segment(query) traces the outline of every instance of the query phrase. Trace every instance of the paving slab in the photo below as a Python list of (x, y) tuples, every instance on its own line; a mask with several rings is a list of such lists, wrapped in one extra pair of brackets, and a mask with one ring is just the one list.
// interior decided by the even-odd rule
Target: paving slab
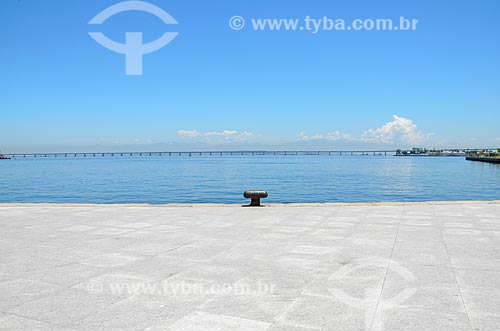
[(139, 330), (197, 331), (202, 330), (278, 331), (343, 330), (389, 331), (398, 330), (500, 330), (500, 202), (441, 202), (433, 203), (279, 205), (263, 208), (242, 208), (238, 206), (24, 205), (0, 205), (0, 330), (104, 330), (108, 331)]
[(0, 314), (0, 330), (5, 330), (28, 331), (34, 330), (38, 331), (76, 331), (73, 329), (71, 329), (31, 319), (14, 315)]

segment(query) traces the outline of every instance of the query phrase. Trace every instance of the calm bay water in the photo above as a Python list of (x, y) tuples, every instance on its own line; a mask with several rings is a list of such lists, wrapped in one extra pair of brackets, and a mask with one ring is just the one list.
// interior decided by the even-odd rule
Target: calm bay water
[(48, 158), (0, 160), (0, 202), (101, 203), (246, 203), (241, 193), (248, 189), (267, 189), (271, 197), (266, 202), (292, 203), (297, 202), (362, 202), (385, 201), (500, 200), (500, 165), (469, 162), (460, 157), (435, 157), (345, 156), (230, 156), (226, 157), (204, 156), (176, 156)]

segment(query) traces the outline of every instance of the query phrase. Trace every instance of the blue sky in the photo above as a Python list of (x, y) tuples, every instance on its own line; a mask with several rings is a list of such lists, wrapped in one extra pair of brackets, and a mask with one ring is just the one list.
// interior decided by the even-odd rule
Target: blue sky
[[(500, 2), (493, 0), (467, 1), (436, 0), (402, 1), (398, 0), (288, 1), (251, 0), (235, 1), (149, 0), (178, 20), (178, 25), (167, 25), (151, 14), (140, 12), (127, 12), (116, 15), (99, 26), (87, 25), (94, 16), (120, 0), (3, 0), (0, 6), (0, 61), (3, 65), (0, 81), (0, 147), (3, 151), (70, 149), (156, 144), (172, 142), (192, 146), (286, 146), (300, 142), (310, 147), (409, 147), (415, 145), (431, 147), (494, 147), (500, 144), (500, 37)], [(417, 31), (321, 31), (316, 34), (305, 31), (254, 31), (249, 21), (253, 18), (303, 18), (307, 16), (318, 18), (325, 16), (336, 19), (417, 18), (419, 22)], [(143, 56), (143, 76), (125, 76), (125, 56), (106, 49), (94, 41), (88, 32), (102, 32), (114, 41), (125, 42), (125, 32), (143, 32), (145, 41), (153, 41), (168, 31), (180, 33), (171, 43), (159, 51)], [(240, 31), (231, 30), (227, 21), (236, 14), (245, 18), (248, 24)]]

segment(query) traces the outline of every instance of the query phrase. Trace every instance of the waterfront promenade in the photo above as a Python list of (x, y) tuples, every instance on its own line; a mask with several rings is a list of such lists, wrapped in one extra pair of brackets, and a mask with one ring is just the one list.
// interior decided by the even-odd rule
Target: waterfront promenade
[(0, 330), (160, 330), (216, 331), (400, 330), (418, 330), (483, 331), (500, 329), (500, 202), (471, 202), (467, 203), (367, 204), (350, 205), (328, 204), (242, 208), (238, 206), (125, 206), (0, 205)]
[(474, 156), (470, 156), (466, 158), (466, 160), (471, 161), (476, 161), (480, 162), (493, 163), (500, 164), (500, 157), (488, 157)]

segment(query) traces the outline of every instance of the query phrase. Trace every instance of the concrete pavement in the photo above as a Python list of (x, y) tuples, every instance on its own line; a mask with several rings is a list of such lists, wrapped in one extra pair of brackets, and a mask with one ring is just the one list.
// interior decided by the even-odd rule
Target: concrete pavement
[(500, 203), (430, 203), (426, 204), (338, 205), (256, 208), (224, 207), (0, 205), (0, 330), (201, 330), (279, 331), (336, 330), (500, 330)]

